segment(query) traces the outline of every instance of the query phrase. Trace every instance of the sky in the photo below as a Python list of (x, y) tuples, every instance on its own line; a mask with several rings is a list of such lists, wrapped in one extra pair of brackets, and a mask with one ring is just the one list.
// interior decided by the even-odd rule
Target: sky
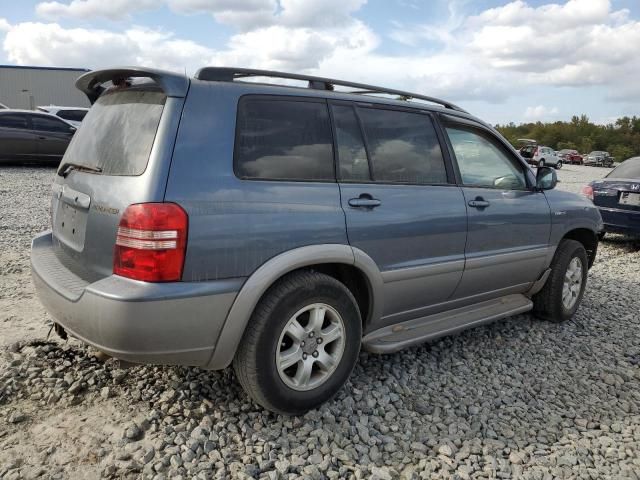
[(490, 123), (568, 120), (574, 115), (585, 114), (596, 123), (608, 123), (623, 115), (640, 115), (640, 0), (181, 0), (74, 0), (56, 1), (0, 0), (0, 64), (81, 67), (95, 69), (118, 65), (141, 65), (194, 74), (198, 68), (211, 65), (260, 68), (333, 77), (421, 93), (454, 102)]

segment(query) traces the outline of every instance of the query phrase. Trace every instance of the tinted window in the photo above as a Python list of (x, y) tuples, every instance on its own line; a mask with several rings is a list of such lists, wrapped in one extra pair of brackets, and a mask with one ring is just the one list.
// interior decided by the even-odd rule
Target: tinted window
[(34, 130), (53, 132), (61, 132), (70, 133), (70, 125), (62, 121), (52, 118), (39, 115), (32, 115), (31, 118)]
[(235, 155), (235, 167), (237, 175), (243, 178), (293, 180), (334, 180), (333, 152), (330, 126), (327, 107), (325, 103), (276, 99), (245, 98), (240, 101), (237, 124), (237, 137)]
[(22, 114), (2, 114), (0, 117), (0, 127), (7, 128), (26, 129), (28, 128), (27, 123), (26, 115)]
[(516, 161), (511, 159), (496, 142), (483, 135), (471, 130), (450, 127), (446, 129), (452, 145), (464, 184), (483, 187), (506, 189), (526, 189), (526, 183), (524, 171)]
[(615, 178), (621, 178), (640, 179), (640, 157), (635, 157), (626, 160), (609, 173), (606, 177)]
[(101, 167), (103, 174), (114, 175), (139, 175), (145, 171), (165, 104), (166, 95), (158, 91), (120, 90), (101, 96), (92, 107), (83, 122), (82, 126), (74, 136), (61, 163), (69, 162), (94, 167)]
[(84, 110), (62, 110), (57, 113), (57, 116), (66, 120), (69, 120), (81, 122), (88, 112)]
[(431, 184), (446, 183), (447, 179), (444, 161), (431, 118), (423, 114), (368, 108), (360, 108), (358, 111), (362, 121), (368, 146), (374, 181), (389, 183)]
[(341, 180), (354, 181), (366, 181), (370, 180), (369, 164), (362, 134), (354, 109), (350, 106), (333, 106), (332, 110), (336, 133), (336, 142), (338, 151), (339, 173)]

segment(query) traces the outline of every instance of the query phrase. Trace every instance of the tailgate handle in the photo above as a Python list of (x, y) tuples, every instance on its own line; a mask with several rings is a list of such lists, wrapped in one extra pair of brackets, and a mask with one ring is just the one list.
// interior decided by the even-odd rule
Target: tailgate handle
[(73, 206), (84, 209), (89, 209), (91, 199), (87, 194), (77, 191), (65, 185), (62, 189), (61, 199), (66, 203)]

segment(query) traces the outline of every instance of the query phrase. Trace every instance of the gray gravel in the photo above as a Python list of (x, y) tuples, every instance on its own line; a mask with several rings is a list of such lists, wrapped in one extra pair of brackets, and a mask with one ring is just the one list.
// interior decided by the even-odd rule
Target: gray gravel
[[(538, 321), (524, 314), (393, 355), (376, 356), (363, 353), (350, 382), (334, 401), (302, 417), (282, 417), (262, 410), (243, 394), (230, 371), (207, 372), (192, 368), (142, 366), (125, 369), (115, 360), (103, 361), (75, 340), (46, 339), (48, 317), (35, 298), (29, 277), (28, 248), (31, 236), (47, 227), (51, 169), (0, 167), (0, 350), (0, 478), (262, 478), (271, 479), (294, 478), (534, 478), (638, 478), (640, 474), (640, 245), (621, 236), (612, 236), (602, 243), (583, 303), (573, 321), (559, 325)], [(577, 191), (590, 180), (604, 174), (606, 169), (565, 166), (559, 173), (562, 189)]]

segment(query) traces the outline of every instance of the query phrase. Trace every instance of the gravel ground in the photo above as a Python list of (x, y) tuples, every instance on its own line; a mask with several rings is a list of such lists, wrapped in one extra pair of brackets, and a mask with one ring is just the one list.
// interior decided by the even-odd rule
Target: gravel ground
[[(47, 337), (49, 319), (35, 297), (29, 275), (28, 249), (31, 236), (46, 228), (52, 168), (0, 168), (0, 430), (0, 478), (271, 478), (378, 478), (535, 478), (638, 478), (640, 474), (640, 267), (640, 246), (625, 237), (611, 236), (601, 244), (596, 263), (590, 273), (586, 295), (573, 321), (557, 325), (521, 315), (392, 355), (376, 356), (363, 353), (350, 381), (333, 402), (302, 417), (282, 417), (262, 410), (244, 396), (230, 371), (207, 372), (192, 368), (138, 366), (127, 369), (114, 360), (102, 361), (77, 341)], [(559, 173), (559, 188), (577, 191), (591, 179), (604, 175), (607, 169), (565, 166)]]

